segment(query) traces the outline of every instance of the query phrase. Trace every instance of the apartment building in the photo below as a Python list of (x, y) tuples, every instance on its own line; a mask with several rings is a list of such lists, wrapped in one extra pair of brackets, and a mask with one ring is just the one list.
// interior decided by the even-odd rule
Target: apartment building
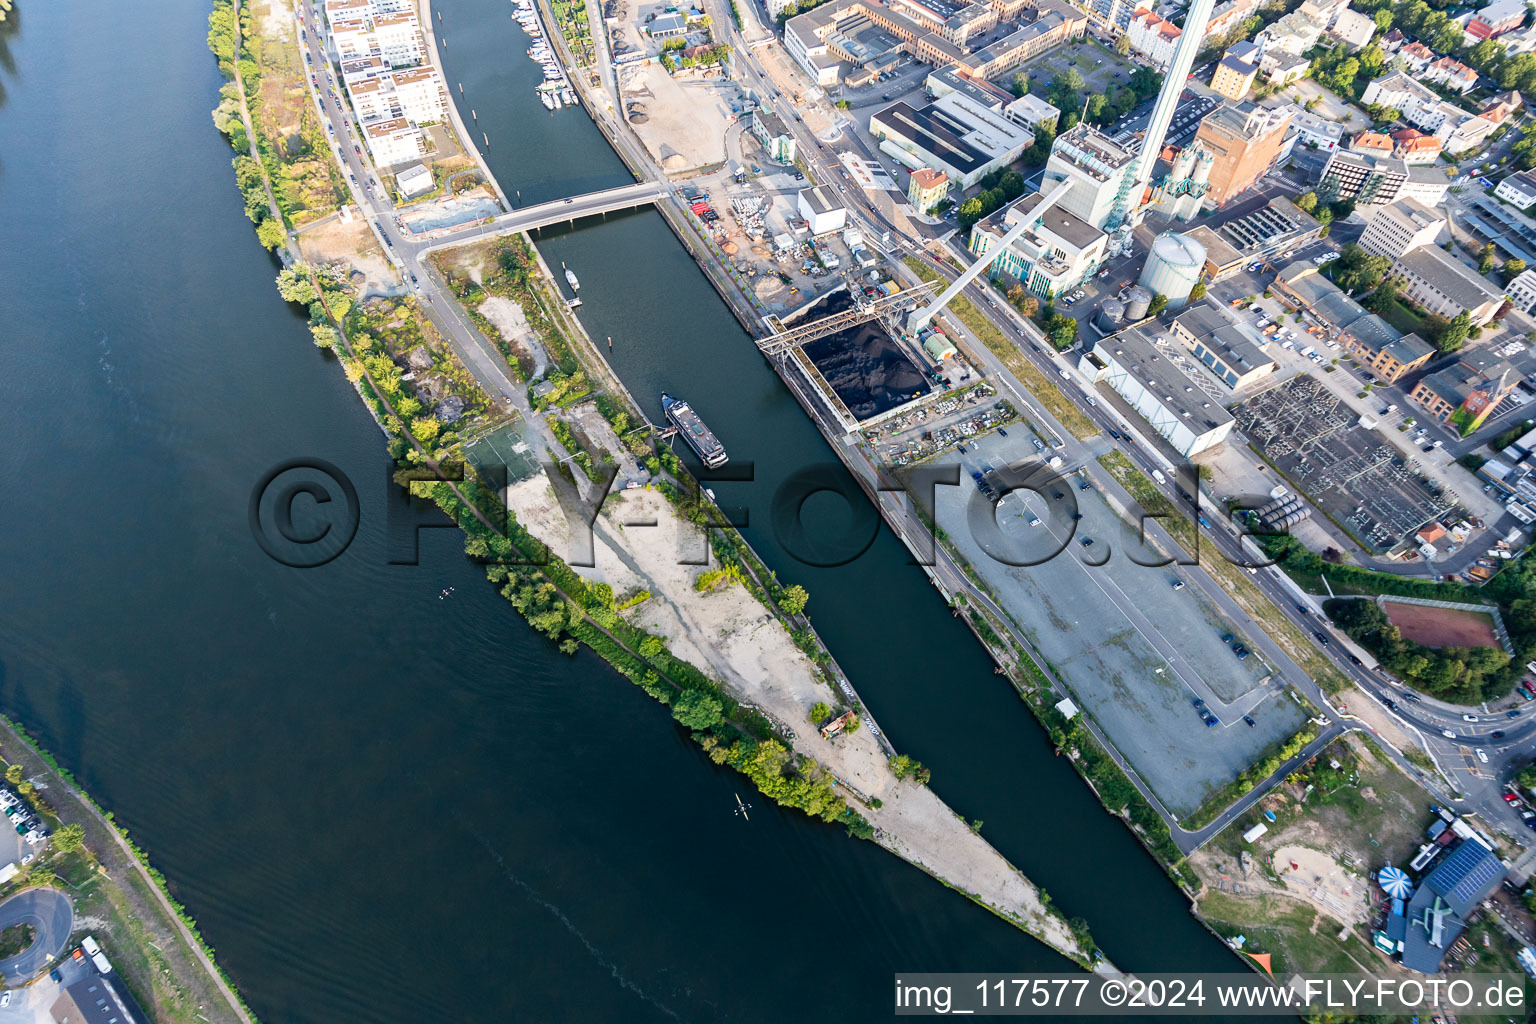
[(927, 168), (919, 168), (911, 173), (907, 195), (910, 203), (919, 213), (926, 213), (946, 198), (949, 190), (949, 179), (943, 172)]
[(1143, 7), (1130, 20), (1127, 33), (1132, 49), (1146, 57), (1148, 61), (1161, 70), (1166, 70), (1171, 63), (1182, 31), (1171, 22), (1149, 9)]
[(1393, 384), (1407, 374), (1425, 365), (1435, 353), (1435, 348), (1416, 333), (1396, 337), (1362, 332), (1358, 338), (1354, 333), (1346, 334), (1343, 347), (1350, 357), (1370, 369), (1377, 378)]
[(1526, 210), (1536, 203), (1536, 171), (1522, 171), (1507, 176), (1499, 182), (1494, 191), (1497, 197), (1511, 203), (1521, 210)]
[(1529, 313), (1536, 309), (1536, 270), (1528, 269), (1523, 271), (1506, 285), (1506, 295), (1516, 309)]
[(1446, 217), (1412, 199), (1402, 199), (1373, 211), (1369, 223), (1359, 239), (1358, 245), (1367, 252), (1395, 260), (1420, 247), (1434, 245), (1447, 224)]
[(1213, 91), (1232, 101), (1241, 101), (1251, 88), (1259, 70), (1257, 65), (1229, 53), (1218, 62), (1210, 84)]
[(1405, 128), (1391, 134), (1392, 148), (1391, 155), (1401, 159), (1408, 166), (1435, 164), (1440, 157), (1443, 147), (1441, 140), (1432, 135), (1427, 135), (1415, 129)]
[(1489, 39), (1495, 38), (1520, 26), (1525, 19), (1526, 11), (1524, 0), (1497, 0), (1479, 10), (1465, 23), (1464, 30), (1470, 45)]
[(1476, 86), (1478, 73), (1472, 68), (1450, 57), (1442, 57), (1430, 63), (1422, 73), (1422, 81), (1443, 85), (1447, 89), (1462, 95)]
[(363, 134), (374, 163), (382, 167), (388, 167), (416, 160), (427, 154), (428, 150), (424, 133), (419, 128), (402, 117), (378, 121), (362, 125)]

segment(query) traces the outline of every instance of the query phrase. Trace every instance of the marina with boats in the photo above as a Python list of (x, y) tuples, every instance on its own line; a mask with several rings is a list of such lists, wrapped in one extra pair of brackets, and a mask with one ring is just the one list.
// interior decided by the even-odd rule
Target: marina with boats
[(528, 57), (543, 67), (545, 81), (536, 87), (536, 93), (545, 107), (552, 111), (568, 105), (573, 107), (577, 102), (576, 96), (545, 35), (537, 13), (531, 0), (516, 0), (513, 18), (535, 42), (526, 52)]

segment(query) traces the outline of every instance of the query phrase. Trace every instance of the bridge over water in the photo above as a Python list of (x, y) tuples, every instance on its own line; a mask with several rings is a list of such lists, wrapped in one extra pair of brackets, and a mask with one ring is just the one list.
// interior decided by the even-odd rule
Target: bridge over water
[(525, 231), (591, 216), (649, 205), (665, 198), (671, 190), (665, 182), (641, 182), (521, 208), (497, 216), (490, 220), (469, 225), (411, 247), (415, 256), (420, 257), (438, 250), (505, 234)]

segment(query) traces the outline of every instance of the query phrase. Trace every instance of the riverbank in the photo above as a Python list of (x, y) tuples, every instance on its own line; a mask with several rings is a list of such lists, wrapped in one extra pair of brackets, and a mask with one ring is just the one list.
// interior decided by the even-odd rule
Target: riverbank
[[(166, 880), (120, 826), (75, 784), (71, 776), (17, 724), (0, 716), (0, 758), (19, 769), (19, 777), (37, 793), (59, 824), (43, 858), (22, 876), (22, 884), (36, 884), (42, 876), (69, 887), (75, 907), (75, 932), (91, 931), (108, 952), (114, 968), (157, 1024), (222, 1023), (255, 1024), (256, 1020), (213, 957), (190, 915), (169, 891)], [(65, 826), (78, 826), (82, 848), (65, 850), (59, 840)]]

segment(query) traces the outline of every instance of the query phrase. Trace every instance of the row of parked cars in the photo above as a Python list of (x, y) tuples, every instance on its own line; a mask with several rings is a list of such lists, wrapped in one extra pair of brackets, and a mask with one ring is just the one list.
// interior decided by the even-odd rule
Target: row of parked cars
[(0, 786), (0, 806), (11, 824), (30, 846), (37, 846), (51, 833), (24, 799), (8, 786)]

